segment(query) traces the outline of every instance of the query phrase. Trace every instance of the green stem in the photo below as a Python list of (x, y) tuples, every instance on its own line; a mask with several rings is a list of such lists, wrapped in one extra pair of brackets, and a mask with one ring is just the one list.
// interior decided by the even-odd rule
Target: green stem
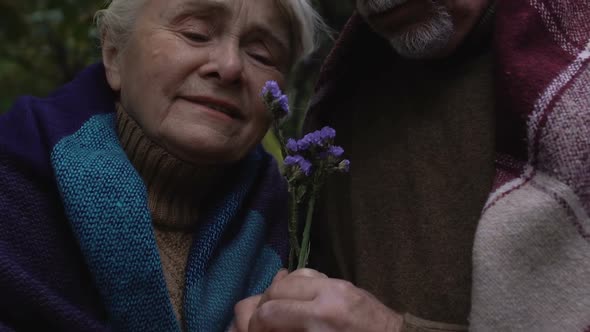
[(299, 243), (297, 234), (298, 230), (298, 213), (297, 194), (295, 189), (290, 185), (289, 190), (291, 194), (290, 203), (290, 211), (288, 224), (289, 240), (290, 244), (289, 265), (289, 271), (294, 271), (296, 256), (300, 249), (299, 247)]
[(301, 246), (299, 253), (298, 269), (307, 267), (309, 253), (310, 249), (310, 239), (311, 227), (316, 198), (316, 188), (314, 188), (310, 198), (307, 210), (306, 221), (302, 239)]
[(282, 158), (285, 158), (287, 155), (286, 147), (286, 143), (282, 132), (277, 121), (274, 121), (273, 124), (275, 134), (278, 140), (282, 155)]

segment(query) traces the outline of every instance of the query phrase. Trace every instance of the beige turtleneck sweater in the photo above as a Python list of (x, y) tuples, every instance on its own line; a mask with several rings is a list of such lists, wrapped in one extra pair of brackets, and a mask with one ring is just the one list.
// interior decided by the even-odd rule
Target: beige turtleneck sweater
[(211, 178), (211, 172), (195, 166), (176, 158), (145, 136), (142, 130), (134, 120), (119, 106), (117, 110), (117, 130), (120, 142), (130, 160), (145, 182), (148, 192), (148, 203), (152, 216), (154, 230), (159, 251), (163, 270), (169, 294), (177, 318), (184, 327), (184, 315), (182, 309), (185, 281), (185, 275), (188, 258), (193, 239), (194, 230), (197, 224), (199, 212), (198, 204)]

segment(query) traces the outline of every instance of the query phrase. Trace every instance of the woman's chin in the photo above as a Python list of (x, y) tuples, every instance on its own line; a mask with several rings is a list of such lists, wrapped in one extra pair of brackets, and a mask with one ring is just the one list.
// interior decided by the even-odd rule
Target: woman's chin
[(192, 164), (197, 165), (229, 164), (237, 161), (243, 158), (245, 154), (236, 143), (229, 141), (223, 143), (214, 140), (209, 137), (205, 139), (200, 138), (187, 138), (184, 140), (178, 140), (166, 143), (165, 148), (176, 157)]

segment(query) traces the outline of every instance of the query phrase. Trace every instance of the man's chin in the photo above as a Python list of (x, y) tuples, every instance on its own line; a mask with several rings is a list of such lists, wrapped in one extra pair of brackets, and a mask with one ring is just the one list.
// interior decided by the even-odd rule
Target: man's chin
[(442, 54), (446, 54), (445, 50), (449, 47), (450, 42), (453, 36), (455, 28), (453, 21), (447, 9), (441, 5), (435, 5), (434, 10), (431, 14), (418, 20), (405, 21), (400, 19), (393, 20), (394, 24), (385, 18), (377, 17), (368, 17), (361, 13), (361, 15), (374, 31), (386, 39), (395, 51), (404, 58), (415, 59), (425, 59), (438, 57)]
[(446, 50), (449, 46), (454, 30), (452, 21), (440, 22), (421, 24), (409, 27), (402, 32), (397, 33), (392, 36), (385, 36), (394, 50), (402, 57), (410, 59), (427, 59), (436, 58), (446, 54)]
[(397, 54), (404, 58), (418, 60), (432, 59), (440, 57), (446, 54), (447, 43), (438, 40), (432, 41), (424, 41), (411, 43), (405, 40), (395, 39), (390, 39), (389, 42), (390, 46), (394, 49)]

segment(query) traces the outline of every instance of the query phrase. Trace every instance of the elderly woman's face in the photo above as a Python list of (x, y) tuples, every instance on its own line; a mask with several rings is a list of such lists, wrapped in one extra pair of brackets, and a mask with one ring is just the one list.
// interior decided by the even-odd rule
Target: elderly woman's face
[(262, 139), (270, 123), (270, 116), (263, 104), (260, 92), (266, 80), (276, 80), (281, 84), (290, 62), (291, 51), (287, 22), (273, 0), (149, 0), (137, 19), (134, 31), (124, 50), (115, 52), (113, 65), (107, 68), (107, 77), (112, 88), (120, 91), (123, 106), (139, 124), (150, 138), (176, 156), (193, 163), (227, 163), (241, 159)]

